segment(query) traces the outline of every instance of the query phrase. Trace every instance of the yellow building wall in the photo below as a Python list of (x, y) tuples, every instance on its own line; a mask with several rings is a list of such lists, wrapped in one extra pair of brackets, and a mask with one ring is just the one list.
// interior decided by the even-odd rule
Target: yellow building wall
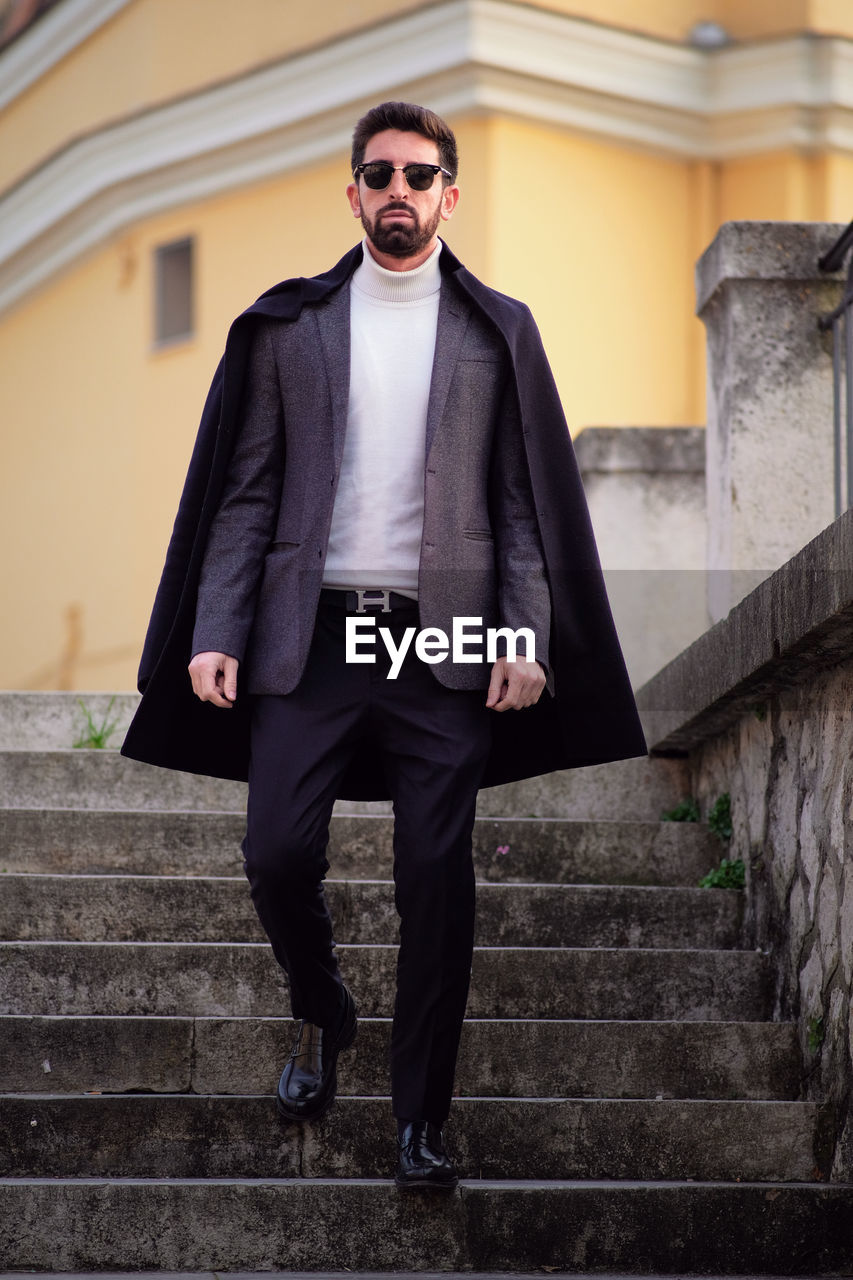
[(489, 283), (530, 303), (539, 324), (573, 433), (590, 424), (682, 425), (705, 420), (695, 362), (692, 274), (694, 241), (690, 234), (691, 172), (687, 164), (574, 136), (557, 130), (504, 120), (496, 122), (490, 185), (495, 244)]
[(853, 155), (831, 154), (825, 158), (825, 212), (823, 216), (829, 221), (844, 223), (848, 223), (853, 215)]
[[(6, 687), (57, 688), (63, 654), (74, 664), (77, 687), (128, 686), (134, 636), (127, 626), (134, 586), (132, 567), (133, 528), (127, 512), (133, 498), (133, 408), (140, 392), (139, 325), (134, 309), (116, 287), (116, 255), (106, 252), (72, 272), (5, 320), (1, 327), (4, 465), (0, 470), (0, 535), (3, 545), (3, 626), (0, 632), (0, 654)], [(81, 665), (74, 632), (80, 628), (88, 665)], [(76, 627), (69, 614), (72, 609), (82, 611)], [(95, 305), (102, 307), (102, 318), (92, 319)]]
[(827, 217), (826, 158), (780, 151), (774, 154), (737, 159), (718, 165), (720, 221), (746, 219), (821, 220)]
[(849, 37), (853, 36), (853, 10), (849, 0), (809, 0), (809, 28), (817, 33)]

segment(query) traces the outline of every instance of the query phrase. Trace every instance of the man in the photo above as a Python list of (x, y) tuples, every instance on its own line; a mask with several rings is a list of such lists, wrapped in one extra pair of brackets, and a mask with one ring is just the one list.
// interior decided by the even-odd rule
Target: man
[[(123, 750), (142, 760), (229, 776), (250, 778), (244, 865), (257, 911), (287, 977), (300, 1032), (278, 1088), (278, 1111), (290, 1121), (317, 1118), (335, 1099), (337, 1057), (355, 1037), (355, 1004), (339, 973), (323, 890), (329, 819), (336, 796), (392, 796), (395, 811), (394, 878), (401, 927), (391, 1051), (392, 1102), (398, 1125), (398, 1187), (453, 1190), (458, 1175), (442, 1144), (471, 969), (474, 915), (471, 839), (478, 786), (570, 765), (641, 754), (645, 748), (606, 601), (567, 430), (534, 324), (523, 306), (492, 292), (463, 269), (436, 235), (458, 202), (456, 139), (445, 122), (425, 107), (385, 102), (357, 122), (348, 202), (365, 230), (364, 242), (324, 277), (279, 285), (236, 321), (211, 391), (143, 654), (139, 684), (145, 695)], [(175, 675), (183, 651), (199, 703), (191, 711)]]

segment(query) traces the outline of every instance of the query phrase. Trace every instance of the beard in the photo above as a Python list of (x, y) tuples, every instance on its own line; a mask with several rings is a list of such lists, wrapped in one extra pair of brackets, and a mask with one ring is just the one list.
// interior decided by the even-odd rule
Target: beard
[[(405, 258), (416, 255), (429, 245), (436, 233), (440, 220), (440, 208), (436, 207), (434, 213), (421, 223), (416, 210), (410, 207), (397, 204), (390, 204), (379, 211), (374, 219), (370, 220), (362, 210), (361, 221), (370, 242), (378, 251), (393, 257)], [(390, 210), (407, 207), (412, 216), (404, 222), (389, 224), (382, 220), (382, 215)]]

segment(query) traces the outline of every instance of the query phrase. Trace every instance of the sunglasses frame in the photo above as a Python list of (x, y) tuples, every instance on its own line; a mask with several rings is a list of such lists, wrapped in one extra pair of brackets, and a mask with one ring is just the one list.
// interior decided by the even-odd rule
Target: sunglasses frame
[[(385, 161), (372, 161), (370, 162), (362, 162), (353, 169), (353, 178), (364, 177), (364, 170), (369, 167), (376, 166), (381, 166), (390, 170), (387, 182), (382, 186), (372, 186), (365, 177), (365, 185), (371, 190), (385, 190), (390, 186), (394, 172), (402, 171), (410, 189), (414, 191), (426, 191), (431, 189), (434, 184), (436, 175), (440, 173), (452, 180), (453, 175), (442, 166), (423, 162), (411, 162), (407, 165), (395, 166)], [(428, 187), (416, 187), (410, 181), (408, 171), (413, 169), (427, 169), (432, 171), (432, 181)]]

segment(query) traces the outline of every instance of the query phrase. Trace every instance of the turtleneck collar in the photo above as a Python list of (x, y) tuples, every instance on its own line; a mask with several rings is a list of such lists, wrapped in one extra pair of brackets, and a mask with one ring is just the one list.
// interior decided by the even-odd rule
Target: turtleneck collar
[(421, 300), (441, 291), (441, 275), (439, 261), (442, 245), (441, 240), (429, 257), (419, 267), (405, 271), (391, 271), (379, 265), (373, 257), (365, 237), (363, 244), (363, 257), (360, 265), (353, 274), (352, 285), (362, 293), (376, 300), (388, 303), (409, 303)]

